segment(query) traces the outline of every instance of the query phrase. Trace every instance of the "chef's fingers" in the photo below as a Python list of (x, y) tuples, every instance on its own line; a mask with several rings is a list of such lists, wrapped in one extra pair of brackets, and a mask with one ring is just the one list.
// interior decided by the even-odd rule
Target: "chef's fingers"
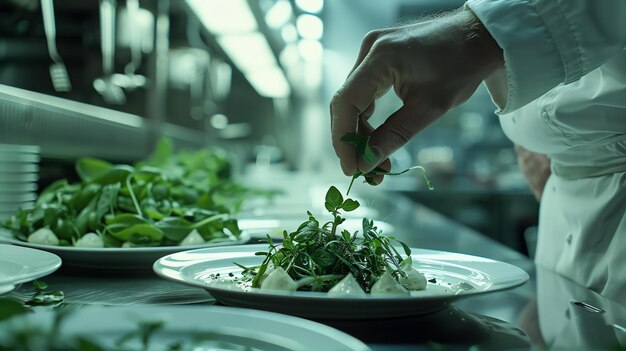
[(382, 35), (390, 31), (389, 29), (376, 29), (378, 30), (373, 30), (367, 33), (364, 38), (361, 44), (360, 50), (354, 65), (353, 66), (348, 75), (348, 77), (353, 73), (355, 69), (359, 66), (368, 54), (374, 44), (378, 39)]
[[(391, 163), (389, 159), (390, 158), (388, 158), (378, 165), (378, 167), (382, 168), (385, 172), (390, 172), (391, 168)], [(371, 178), (372, 185), (377, 185), (381, 183), (382, 183), (383, 179), (384, 179), (384, 175), (376, 175)]]
[[(371, 115), (365, 116), (365, 112), (364, 115), (359, 121), (359, 134), (366, 136), (370, 136), (375, 129), (367, 120)], [(390, 172), (391, 168), (391, 161), (387, 158), (378, 166), (386, 172)], [(370, 182), (374, 185), (381, 184), (384, 178), (384, 175), (380, 175), (376, 175), (370, 178)]]
[(357, 170), (357, 160), (354, 145), (340, 140), (344, 135), (357, 132), (357, 128), (360, 117), (368, 108), (380, 93), (387, 90), (393, 83), (393, 78), (385, 65), (379, 63), (368, 55), (335, 95), (331, 102), (330, 108), (331, 112), (331, 132), (333, 147), (340, 160), (343, 171), (346, 175), (353, 175)]
[(362, 159), (358, 159), (358, 169), (362, 172), (366, 173), (372, 170), (390, 155), (403, 146), (416, 134), (437, 118), (443, 114), (443, 110), (434, 107), (423, 100), (412, 99), (405, 102), (403, 106), (395, 112), (380, 126), (371, 133), (369, 141), (369, 145), (375, 156), (374, 162), (369, 163)]

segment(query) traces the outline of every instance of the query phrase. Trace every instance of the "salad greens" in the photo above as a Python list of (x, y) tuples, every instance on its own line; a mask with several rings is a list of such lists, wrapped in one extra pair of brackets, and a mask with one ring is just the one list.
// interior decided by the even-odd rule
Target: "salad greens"
[(237, 184), (229, 179), (231, 170), (227, 157), (223, 152), (215, 150), (173, 153), (171, 144), (166, 140), (162, 140), (151, 157), (135, 166), (125, 165), (114, 165), (106, 161), (90, 158), (81, 158), (75, 166), (82, 183), (72, 185), (65, 179), (54, 182), (41, 193), (33, 209), (21, 210), (0, 225), (10, 231), (19, 240), (51, 245), (91, 247), (121, 247), (183, 245), (237, 239), (241, 233), (236, 220), (231, 217), (231, 213), (237, 210), (245, 198), (263, 194)]
[[(349, 195), (351, 189), (353, 184), (354, 180), (362, 176), (366, 179), (364, 181), (371, 185), (378, 185), (374, 182), (373, 177), (378, 175), (395, 176), (400, 175), (412, 170), (416, 170), (420, 171), (425, 180), (429, 190), (433, 190), (434, 188), (431, 182), (427, 176), (424, 168), (420, 166), (414, 166), (399, 172), (391, 172), (379, 167), (377, 167), (371, 171), (365, 174), (357, 170), (355, 174), (352, 177), (347, 193)], [(369, 144), (369, 136), (366, 136), (354, 133), (348, 133), (341, 138), (342, 141), (355, 145), (357, 155), (361, 155), (364, 161), (371, 163), (376, 162), (376, 156)]]
[[(251, 283), (253, 288), (260, 288), (270, 272), (282, 269), (295, 281), (295, 289), (303, 291), (316, 291), (327, 292), (340, 281), (350, 274), (354, 277), (363, 291), (369, 292), (383, 274), (389, 273), (397, 279), (407, 274), (411, 260), (411, 250), (406, 244), (390, 236), (385, 236), (377, 229), (372, 220), (362, 219), (362, 236), (357, 237), (357, 232), (351, 233), (345, 229), (341, 229), (341, 225), (345, 220), (340, 211), (351, 212), (360, 206), (358, 201), (344, 197), (336, 187), (332, 186), (327, 192), (325, 198), (325, 207), (334, 219), (322, 224), (308, 211), (309, 218), (293, 232), (284, 231), (282, 244), (274, 243), (271, 237), (267, 236), (269, 247), (268, 251), (255, 253), (259, 256), (264, 256), (262, 263), (257, 266), (247, 267), (237, 264), (244, 269), (243, 275), (252, 278)], [(393, 244), (400, 244), (404, 257)]]

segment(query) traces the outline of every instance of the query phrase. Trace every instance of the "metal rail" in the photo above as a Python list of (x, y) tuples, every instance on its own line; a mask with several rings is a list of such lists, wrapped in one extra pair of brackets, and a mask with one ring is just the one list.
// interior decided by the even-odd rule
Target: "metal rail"
[(12, 87), (0, 84), (0, 143), (6, 144), (37, 145), (41, 148), (41, 157), (65, 159), (73, 159), (83, 156), (91, 156), (114, 160), (136, 160), (149, 154), (160, 135), (166, 135), (179, 144), (189, 147), (199, 147), (206, 146), (209, 140), (204, 133), (165, 123), (159, 125), (139, 116), (52, 96)]

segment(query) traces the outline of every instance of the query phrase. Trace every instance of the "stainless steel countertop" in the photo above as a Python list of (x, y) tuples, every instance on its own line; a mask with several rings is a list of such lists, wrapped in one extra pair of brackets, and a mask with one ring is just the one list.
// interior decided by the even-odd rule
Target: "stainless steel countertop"
[[(445, 349), (466, 349), (473, 344), (485, 349), (503, 349), (526, 348), (532, 345), (546, 348), (613, 349), (626, 346), (626, 304), (609, 300), (554, 273), (537, 268), (528, 258), (480, 234), (411, 201), (399, 194), (360, 187), (355, 195), (365, 208), (355, 214), (383, 221), (393, 226), (393, 235), (413, 247), (458, 252), (485, 257), (513, 264), (527, 271), (531, 278), (525, 285), (509, 290), (461, 299), (445, 310), (418, 317), (376, 320), (320, 321), (349, 333), (367, 343), (374, 350), (430, 349), (439, 344), (445, 345)], [(146, 305), (195, 304), (200, 307), (215, 302), (203, 289), (184, 286), (159, 278), (149, 270), (144, 272), (84, 271), (61, 267), (59, 271), (44, 279), (52, 289), (65, 291), (65, 303), (77, 305)], [(321, 206), (320, 199), (328, 185), (310, 186), (310, 179), (288, 178), (291, 190), (277, 200), (275, 206), (249, 204), (242, 217), (261, 219), (280, 219), (282, 224), (305, 220), (304, 211)], [(29, 284), (25, 284), (9, 295), (26, 300), (34, 292)], [(604, 312), (593, 312), (583, 304), (598, 308)], [(281, 183), (280, 179), (274, 179), (276, 185)]]

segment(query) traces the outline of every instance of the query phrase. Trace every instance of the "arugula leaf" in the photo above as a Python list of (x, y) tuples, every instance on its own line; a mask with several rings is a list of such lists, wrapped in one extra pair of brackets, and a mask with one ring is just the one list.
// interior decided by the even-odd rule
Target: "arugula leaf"
[(80, 178), (84, 182), (88, 182), (103, 175), (109, 171), (113, 166), (111, 163), (98, 159), (85, 157), (78, 160), (75, 167), (76, 171)]
[(137, 224), (126, 228), (119, 231), (114, 231), (109, 228), (109, 233), (114, 237), (120, 240), (125, 241), (129, 241), (133, 237), (136, 239), (140, 237), (144, 237), (151, 241), (158, 242), (164, 237), (165, 233), (159, 228), (152, 224)]

